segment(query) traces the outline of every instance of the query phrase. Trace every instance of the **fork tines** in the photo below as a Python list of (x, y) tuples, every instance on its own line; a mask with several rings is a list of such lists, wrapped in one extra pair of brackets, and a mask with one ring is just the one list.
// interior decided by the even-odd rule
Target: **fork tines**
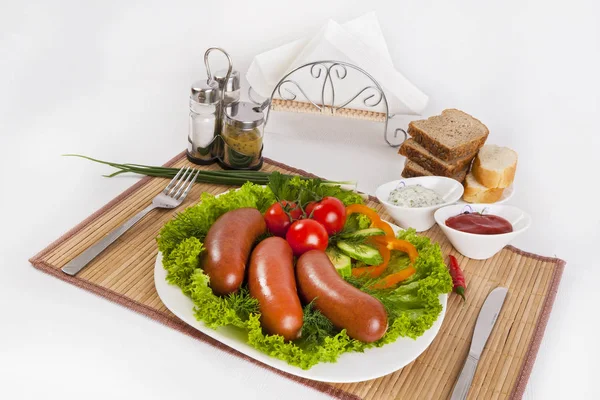
[(180, 169), (173, 179), (169, 183), (162, 193), (166, 195), (171, 197), (176, 200), (183, 200), (188, 194), (200, 171), (201, 170), (196, 170), (189, 167), (185, 167)]

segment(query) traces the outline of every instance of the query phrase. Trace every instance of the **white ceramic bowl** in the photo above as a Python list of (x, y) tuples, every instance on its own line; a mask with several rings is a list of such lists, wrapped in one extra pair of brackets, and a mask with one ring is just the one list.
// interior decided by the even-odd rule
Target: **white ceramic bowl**
[[(418, 232), (424, 231), (430, 229), (435, 223), (434, 212), (441, 207), (455, 203), (462, 197), (464, 190), (463, 186), (455, 180), (450, 178), (435, 176), (425, 176), (421, 177), (407, 178), (389, 182), (380, 186), (376, 190), (376, 196), (397, 224), (403, 228), (413, 228)], [(406, 186), (415, 185), (420, 185), (426, 188), (434, 190), (444, 200), (443, 204), (427, 207), (414, 208), (397, 206), (388, 201), (390, 192), (399, 186), (402, 181)]]
[[(496, 254), (519, 235), (528, 229), (531, 223), (531, 217), (526, 213), (518, 208), (513, 206), (492, 204), (457, 204), (444, 207), (437, 210), (434, 216), (436, 221), (457, 251), (469, 258), (481, 260), (489, 258)], [(470, 206), (473, 212), (480, 212), (484, 211), (484, 214), (497, 215), (509, 221), (513, 227), (513, 232), (502, 234), (487, 235), (467, 233), (446, 226), (445, 221), (449, 218), (460, 214), (465, 211)]]

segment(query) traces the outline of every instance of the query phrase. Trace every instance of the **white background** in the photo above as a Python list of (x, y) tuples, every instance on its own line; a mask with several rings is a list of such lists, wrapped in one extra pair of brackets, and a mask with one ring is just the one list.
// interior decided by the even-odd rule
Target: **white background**
[[(134, 177), (109, 179), (99, 176), (108, 169), (82, 160), (62, 158), (61, 153), (76, 152), (114, 161), (161, 164), (184, 148), (187, 128), (187, 96), (190, 83), (203, 76), (202, 53), (209, 46), (222, 46), (232, 54), (238, 70), (245, 71), (254, 55), (315, 31), (330, 17), (343, 22), (369, 11), (376, 10), (396, 67), (429, 96), (428, 116), (450, 106), (462, 109), (480, 118), (491, 129), (490, 142), (511, 146), (520, 154), (514, 203), (533, 215), (533, 227), (515, 243), (520, 248), (568, 260), (554, 309), (525, 396), (530, 399), (599, 398), (600, 392), (593, 380), (600, 348), (593, 321), (597, 320), (598, 252), (600, 233), (597, 186), (600, 42), (598, 1), (582, 0), (566, 2), (506, 0), (502, 2), (425, 0), (391, 1), (246, 1), (137, 2), (103, 1), (93, 5), (78, 1), (0, 2), (0, 206), (4, 212), (0, 227), (0, 399), (189, 398), (317, 399), (325, 396), (232, 357), (177, 332), (33, 269), (27, 259), (136, 181)], [(332, 179), (359, 179), (359, 188), (372, 192), (379, 183), (399, 177), (404, 160), (382, 141), (380, 125), (275, 114), (266, 139), (266, 155)]]

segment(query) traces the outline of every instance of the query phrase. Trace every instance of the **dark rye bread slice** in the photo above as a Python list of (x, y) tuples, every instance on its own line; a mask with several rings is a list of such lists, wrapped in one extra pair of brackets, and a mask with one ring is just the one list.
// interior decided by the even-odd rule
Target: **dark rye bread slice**
[(467, 156), (476, 152), (485, 142), (489, 133), (488, 128), (478, 120), (468, 114), (456, 109), (449, 109), (442, 111), (442, 115), (430, 117), (426, 120), (411, 121), (408, 128), (408, 134), (414, 138), (418, 143), (439, 158), (445, 161), (449, 161)]
[(450, 161), (446, 161), (439, 159), (413, 139), (408, 139), (402, 144), (398, 153), (419, 164), (436, 175), (450, 176), (464, 169), (469, 165), (477, 153), (470, 154), (465, 157)]
[[(433, 176), (434, 174), (413, 161), (407, 160), (405, 164), (404, 168), (402, 172), (402, 176), (406, 178), (416, 177), (423, 176)], [(449, 177), (456, 180), (461, 183), (463, 182), (466, 176), (468, 171), (468, 167), (464, 169), (457, 172)]]

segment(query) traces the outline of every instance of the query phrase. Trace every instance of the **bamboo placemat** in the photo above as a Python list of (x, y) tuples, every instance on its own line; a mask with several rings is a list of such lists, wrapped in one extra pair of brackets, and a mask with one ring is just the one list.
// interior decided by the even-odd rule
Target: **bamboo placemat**
[[(508, 297), (481, 359), (468, 399), (489, 399), (521, 398), (533, 365), (555, 297), (565, 262), (561, 260), (528, 253), (509, 246), (491, 259), (480, 261), (465, 258), (456, 252), (437, 226), (424, 233), (440, 244), (443, 254), (454, 253), (465, 272), (468, 287), (465, 305), (456, 295), (449, 296), (447, 311), (441, 330), (431, 345), (417, 360), (400, 370), (378, 379), (350, 384), (331, 384), (299, 378), (271, 368), (220, 343), (185, 324), (168, 311), (157, 295), (153, 281), (153, 272), (157, 249), (155, 239), (161, 227), (177, 213), (197, 202), (202, 192), (219, 193), (231, 188), (223, 185), (195, 184), (185, 202), (176, 210), (156, 210), (137, 224), (74, 278), (65, 274), (59, 268), (114, 228), (148, 205), (153, 197), (165, 187), (166, 180), (158, 178), (144, 178), (42, 251), (30, 260), (34, 266), (42, 271), (146, 315), (164, 324), (293, 380), (340, 399), (443, 399), (448, 397), (466, 357), (476, 318), (486, 296), (495, 287), (501, 285), (509, 288)], [(303, 171), (266, 159), (263, 169), (310, 175)], [(188, 164), (183, 152), (168, 163), (177, 167)], [(372, 198), (369, 205), (385, 214), (380, 205)], [(202, 168), (217, 169), (212, 166)]]

